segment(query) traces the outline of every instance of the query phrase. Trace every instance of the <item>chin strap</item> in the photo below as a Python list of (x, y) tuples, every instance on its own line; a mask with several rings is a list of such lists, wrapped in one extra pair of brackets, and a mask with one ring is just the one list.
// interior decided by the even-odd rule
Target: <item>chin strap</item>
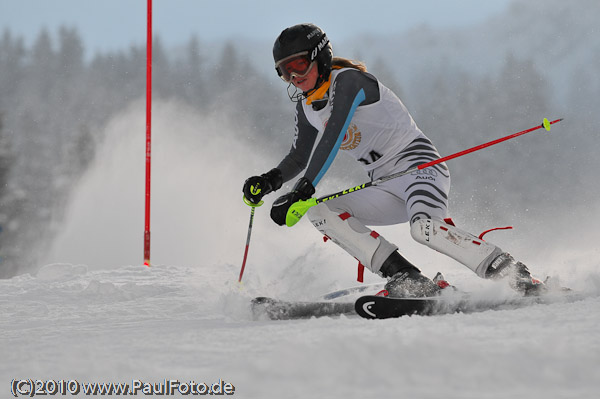
[[(329, 88), (331, 83), (331, 71), (328, 78), (323, 84), (322, 84), (317, 88), (310, 91), (306, 93), (307, 105), (310, 105), (314, 101), (323, 99)], [(343, 68), (339, 66), (332, 66), (332, 70), (339, 69)]]
[(330, 73), (328, 80), (321, 85), (321, 86), (316, 89), (314, 89), (308, 93), (307, 98), (306, 105), (310, 105), (313, 101), (322, 99), (324, 97), (328, 90), (330, 86), (331, 82), (331, 75)]

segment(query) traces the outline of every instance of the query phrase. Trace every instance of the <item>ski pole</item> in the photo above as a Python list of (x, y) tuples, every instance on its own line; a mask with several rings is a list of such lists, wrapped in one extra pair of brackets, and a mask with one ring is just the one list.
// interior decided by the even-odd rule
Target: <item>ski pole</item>
[(551, 125), (560, 122), (563, 118), (557, 119), (551, 122), (546, 118), (544, 118), (542, 124), (480, 145), (419, 165), (404, 171), (398, 172), (355, 187), (349, 188), (339, 192), (318, 198), (312, 198), (295, 202), (289, 209), (286, 216), (286, 225), (290, 227), (296, 224), (309, 209), (318, 204), (368, 187), (375, 186), (398, 177), (406, 175), (438, 164), (482, 149), (536, 130), (543, 128), (550, 132)]
[(246, 200), (244, 196), (244, 201), (247, 205), (251, 207), (250, 217), (248, 229), (246, 242), (243, 260), (239, 276), (238, 282), (241, 283), (247, 259), (249, 248), (252, 229), (254, 216), (256, 207), (260, 206), (265, 202), (261, 201), (257, 204), (253, 204)]

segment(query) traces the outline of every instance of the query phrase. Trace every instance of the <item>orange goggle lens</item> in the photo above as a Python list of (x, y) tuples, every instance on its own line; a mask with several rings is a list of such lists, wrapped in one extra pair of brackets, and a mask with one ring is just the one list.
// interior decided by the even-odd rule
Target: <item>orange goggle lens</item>
[(301, 53), (303, 54), (294, 55), (286, 58), (280, 61), (276, 64), (276, 68), (279, 75), (284, 81), (289, 82), (291, 81), (293, 77), (303, 77), (307, 75), (310, 71), (312, 67), (314, 62), (312, 62), (308, 59), (307, 54)]

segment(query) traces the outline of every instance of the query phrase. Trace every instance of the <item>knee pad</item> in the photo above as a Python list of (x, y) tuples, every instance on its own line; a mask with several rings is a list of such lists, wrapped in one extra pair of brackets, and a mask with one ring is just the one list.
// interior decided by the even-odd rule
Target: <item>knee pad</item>
[(306, 214), (316, 228), (323, 234), (355, 258), (366, 267), (376, 274), (380, 274), (379, 270), (387, 257), (398, 248), (386, 240), (377, 233), (371, 230), (351, 215), (345, 212), (341, 213), (330, 210), (324, 202), (311, 208)]
[(498, 247), (454, 226), (448, 224), (436, 219), (420, 219), (413, 223), (411, 227), (411, 235), (416, 241), (452, 258), (472, 270), (479, 276), (484, 278), (487, 270), (492, 261), (500, 255), (503, 251)]

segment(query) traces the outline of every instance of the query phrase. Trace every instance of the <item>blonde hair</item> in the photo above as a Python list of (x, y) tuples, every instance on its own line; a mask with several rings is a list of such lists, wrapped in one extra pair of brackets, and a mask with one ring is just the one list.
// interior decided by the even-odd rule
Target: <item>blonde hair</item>
[(367, 68), (365, 64), (361, 61), (354, 60), (341, 57), (333, 57), (332, 62), (332, 68), (351, 68), (359, 70), (363, 72), (367, 72)]

